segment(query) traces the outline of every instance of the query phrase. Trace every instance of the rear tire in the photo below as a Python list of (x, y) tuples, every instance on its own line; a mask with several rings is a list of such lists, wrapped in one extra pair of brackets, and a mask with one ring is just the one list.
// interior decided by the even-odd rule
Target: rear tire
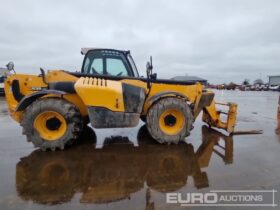
[(81, 115), (79, 111), (76, 106), (67, 101), (63, 99), (57, 98), (44, 98), (36, 101), (29, 105), (25, 111), (21, 124), (23, 128), (23, 132), (27, 137), (27, 141), (31, 141), (34, 145), (44, 151), (48, 149), (54, 150), (59, 149), (63, 150), (66, 145), (72, 144), (74, 140), (78, 138), (83, 128), (83, 120)]
[(180, 141), (184, 141), (185, 137), (189, 135), (192, 127), (193, 121), (193, 117), (192, 112), (189, 106), (186, 102), (181, 99), (173, 97), (167, 97), (160, 100), (153, 105), (149, 110), (147, 114), (147, 127), (152, 137), (160, 143), (168, 143), (168, 144), (172, 143), (176, 144)]

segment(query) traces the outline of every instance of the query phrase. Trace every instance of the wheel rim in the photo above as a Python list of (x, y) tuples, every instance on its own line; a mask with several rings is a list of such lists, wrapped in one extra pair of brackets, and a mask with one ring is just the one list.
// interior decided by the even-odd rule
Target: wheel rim
[(67, 128), (67, 124), (65, 119), (60, 113), (53, 111), (46, 111), (41, 113), (35, 118), (34, 123), (34, 127), (38, 132), (43, 139), (49, 141), (53, 141), (58, 139), (62, 137), (65, 133)]
[(182, 112), (179, 111), (174, 109), (169, 109), (165, 111), (160, 115), (159, 123), (160, 129), (165, 133), (169, 135), (175, 135), (179, 133), (183, 128), (185, 124), (185, 118)]

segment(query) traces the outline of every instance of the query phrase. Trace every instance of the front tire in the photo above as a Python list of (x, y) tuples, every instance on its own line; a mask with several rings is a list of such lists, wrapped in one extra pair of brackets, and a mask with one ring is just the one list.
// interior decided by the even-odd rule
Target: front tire
[(186, 101), (184, 101), (181, 99), (173, 97), (167, 97), (160, 100), (153, 105), (149, 110), (147, 114), (147, 127), (152, 137), (160, 143), (168, 143), (168, 144), (172, 143), (176, 144), (180, 141), (184, 141), (185, 137), (189, 135), (192, 127), (193, 121), (193, 116), (190, 108)]
[(29, 105), (25, 111), (21, 124), (23, 128), (23, 133), (27, 136), (27, 140), (32, 142), (34, 146), (39, 148), (44, 151), (51, 148), (52, 152), (58, 148), (63, 150), (65, 146), (71, 144), (74, 140), (78, 138), (83, 128), (83, 120), (81, 115), (79, 111), (76, 106), (67, 101), (63, 99), (57, 98), (44, 98), (36, 101)]

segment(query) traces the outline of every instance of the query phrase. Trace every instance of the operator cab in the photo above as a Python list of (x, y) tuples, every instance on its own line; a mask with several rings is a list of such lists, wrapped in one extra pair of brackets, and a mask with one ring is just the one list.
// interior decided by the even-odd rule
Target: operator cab
[(83, 55), (85, 55), (84, 60), (82, 66), (81, 72), (68, 72), (68, 73), (77, 77), (90, 77), (101, 78), (118, 81), (124, 79), (137, 80), (142, 81), (147, 83), (147, 87), (150, 88), (152, 83), (168, 84), (185, 85), (192, 85), (196, 84), (197, 80), (181, 81), (174, 80), (168, 79), (157, 79), (157, 74), (153, 72), (152, 56), (147, 63), (146, 68), (146, 77), (140, 76), (137, 69), (133, 59), (129, 51), (112, 49), (96, 48), (82, 48), (81, 53)]
[(104, 75), (120, 77), (139, 77), (139, 75), (135, 64), (130, 54), (130, 51), (124, 51), (112, 49), (106, 49), (86, 48), (82, 48), (81, 54), (85, 55), (83, 63), (81, 72), (85, 74), (98, 75)]

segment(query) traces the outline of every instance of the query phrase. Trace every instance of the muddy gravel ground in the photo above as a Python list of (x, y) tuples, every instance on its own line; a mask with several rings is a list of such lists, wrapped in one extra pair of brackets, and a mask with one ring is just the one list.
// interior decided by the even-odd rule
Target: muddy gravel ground
[[(9, 117), (4, 97), (0, 97), (0, 209), (68, 209), (185, 209), (178, 203), (170, 204), (166, 202), (167, 192), (180, 193), (183, 197), (191, 193), (208, 193), (214, 190), (260, 190), (264, 191), (277, 190), (274, 196), (275, 203), (279, 205), (280, 175), (280, 136), (275, 133), (276, 124), (276, 116), (279, 93), (273, 92), (258, 92), (216, 91), (216, 99), (220, 101), (230, 101), (238, 103), (238, 122), (236, 130), (262, 129), (264, 134), (256, 135), (249, 135), (227, 136), (225, 132), (220, 132), (210, 129), (201, 122), (201, 116), (197, 120), (191, 134), (184, 143), (177, 145), (159, 145), (150, 137), (143, 123), (132, 129), (106, 129), (92, 130), (89, 126), (84, 132), (76, 144), (64, 151), (48, 152), (42, 152), (34, 148), (32, 144), (27, 142), (21, 131), (20, 126)], [(247, 207), (230, 207), (224, 206), (219, 209), (247, 209)], [(272, 193), (267, 192), (266, 196), (272, 204)], [(253, 209), (270, 209), (270, 207), (261, 206)], [(195, 207), (196, 210), (205, 207)]]

